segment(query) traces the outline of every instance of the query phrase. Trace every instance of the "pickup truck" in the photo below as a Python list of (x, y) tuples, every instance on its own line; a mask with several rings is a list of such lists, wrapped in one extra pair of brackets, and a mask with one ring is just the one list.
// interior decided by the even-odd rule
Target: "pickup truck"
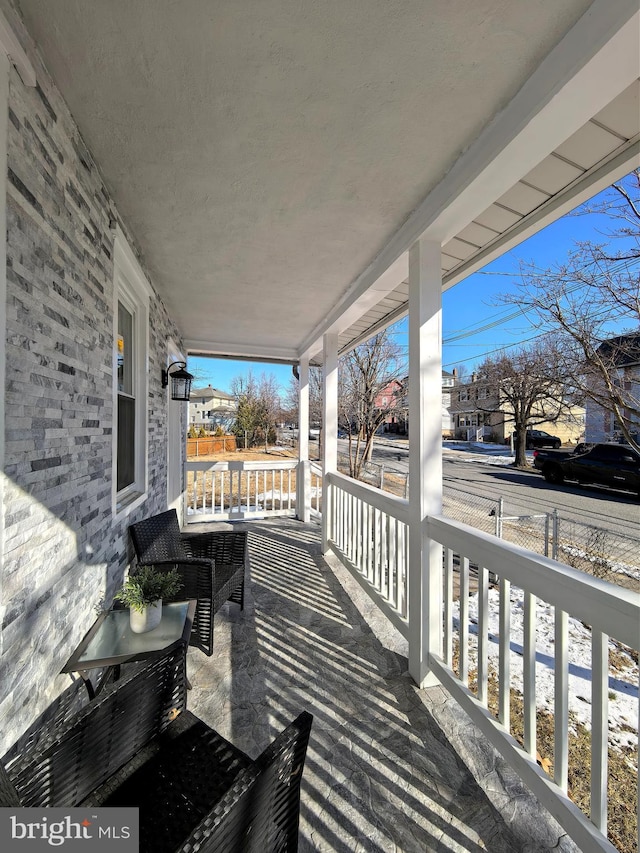
[(534, 450), (534, 467), (541, 471), (547, 482), (560, 485), (565, 479), (583, 483), (595, 484), (633, 492), (640, 496), (640, 453), (628, 445), (613, 443), (580, 444), (572, 451), (548, 450)]

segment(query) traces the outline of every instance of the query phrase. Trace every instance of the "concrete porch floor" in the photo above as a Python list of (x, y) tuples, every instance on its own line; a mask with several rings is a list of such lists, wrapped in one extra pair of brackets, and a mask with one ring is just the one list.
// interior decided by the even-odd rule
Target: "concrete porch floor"
[(189, 708), (254, 758), (299, 711), (310, 710), (314, 719), (302, 786), (299, 851), (337, 851), (347, 853), (390, 851), (490, 851), (494, 853), (576, 849), (509, 770), (446, 693), (439, 687), (418, 691), (408, 674), (405, 643), (337, 561), (322, 558), (319, 526), (286, 519), (242, 523), (249, 531), (250, 573), (244, 613), (235, 605), (226, 605), (216, 617), (212, 658), (190, 649), (187, 668), (193, 687), (188, 696)]

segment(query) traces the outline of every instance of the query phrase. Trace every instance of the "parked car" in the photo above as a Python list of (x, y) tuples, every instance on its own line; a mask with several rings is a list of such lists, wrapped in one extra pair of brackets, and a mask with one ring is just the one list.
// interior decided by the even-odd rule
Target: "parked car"
[(529, 429), (526, 433), (526, 449), (549, 447), (554, 448), (560, 448), (562, 443), (560, 438), (541, 430), (533, 429)]
[(633, 492), (640, 496), (640, 453), (631, 446), (614, 443), (600, 443), (591, 445), (583, 443), (571, 451), (545, 450), (534, 450), (534, 467), (541, 471), (548, 483), (561, 484), (565, 479), (587, 484), (594, 484)]

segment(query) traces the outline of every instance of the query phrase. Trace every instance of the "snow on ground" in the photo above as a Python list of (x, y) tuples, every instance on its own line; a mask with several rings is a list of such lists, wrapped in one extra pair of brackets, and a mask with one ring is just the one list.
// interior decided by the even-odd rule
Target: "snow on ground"
[[(638, 666), (625, 649), (610, 641), (609, 648), (617, 652), (615, 659), (622, 665), (610, 671), (608, 716), (611, 743), (621, 746), (638, 744), (638, 715), (639, 709)], [(574, 713), (577, 720), (589, 728), (591, 724), (591, 630), (578, 620), (568, 617), (568, 642), (569, 672), (568, 676), (569, 710)], [(538, 600), (536, 612), (536, 700), (538, 708), (554, 712), (554, 607)], [(524, 595), (521, 589), (511, 588), (511, 686), (522, 693), (523, 681), (523, 633)], [(491, 668), (498, 673), (499, 593), (498, 589), (489, 589), (489, 659)], [(478, 597), (475, 593), (469, 598), (470, 638), (470, 657), (473, 666), (477, 666), (477, 639)], [(454, 627), (459, 627), (459, 602), (454, 603)]]
[[(275, 489), (256, 495), (255, 502), (248, 506), (243, 504), (239, 507), (233, 506), (233, 512), (251, 512), (268, 511), (265, 504), (272, 504), (269, 508), (273, 508), (275, 502), (282, 502), (283, 506), (290, 501), (295, 505), (296, 496), (295, 492), (282, 491)], [(202, 514), (211, 514), (211, 507), (207, 506), (206, 508), (187, 506), (187, 515)], [(321, 496), (321, 490), (314, 486), (310, 490), (311, 498), (315, 499)], [(225, 513), (230, 511), (227, 505), (224, 511)], [(216, 503), (216, 509), (213, 513), (218, 512), (218, 507)]]
[[(498, 466), (512, 466), (514, 461), (514, 456), (510, 453), (508, 445), (495, 444), (476, 442), (466, 442), (444, 441), (443, 446), (444, 450), (461, 453), (458, 461), (481, 463)], [(533, 459), (533, 451), (527, 451), (526, 455), (528, 459)]]

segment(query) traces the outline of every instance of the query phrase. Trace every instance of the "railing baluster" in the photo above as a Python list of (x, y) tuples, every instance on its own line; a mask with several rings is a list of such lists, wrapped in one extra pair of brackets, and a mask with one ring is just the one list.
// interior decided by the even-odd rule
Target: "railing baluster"
[(444, 597), (444, 658), (447, 666), (452, 667), (453, 647), (453, 632), (452, 628), (453, 612), (453, 552), (451, 548), (446, 548), (445, 553)]
[(469, 626), (469, 559), (466, 557), (461, 558), (460, 573), (460, 593), (459, 610), (460, 616), (459, 639), (459, 678), (466, 685), (468, 681), (469, 652), (468, 648)]
[(568, 787), (568, 616), (566, 612), (556, 607), (554, 610), (555, 614), (554, 637), (554, 664), (555, 668), (554, 683), (554, 780), (563, 792), (567, 793)]
[(506, 730), (510, 731), (510, 693), (511, 671), (511, 585), (510, 581), (501, 576), (499, 583), (499, 593), (500, 597), (499, 606), (499, 720)]
[(358, 499), (356, 506), (355, 539), (355, 563), (360, 571), (362, 568), (362, 542), (363, 538), (362, 525), (362, 510), (363, 512), (362, 500)]
[(380, 522), (381, 528), (380, 563), (380, 583), (379, 590), (383, 596), (388, 597), (388, 574), (389, 570), (388, 549), (388, 518), (387, 514), (381, 512)]
[(488, 587), (488, 570), (483, 566), (478, 566), (478, 674), (477, 678), (478, 684), (477, 698), (486, 708), (488, 700)]
[(374, 560), (374, 587), (379, 591), (381, 586), (382, 564), (382, 549), (381, 544), (382, 522), (382, 514), (380, 510), (376, 508), (374, 511), (375, 519), (375, 537)]
[(395, 607), (397, 607), (397, 572), (398, 568), (397, 555), (397, 533), (398, 523), (397, 519), (388, 516), (388, 520), (389, 564), (389, 583), (387, 593), (388, 601)]
[(346, 550), (347, 540), (348, 514), (348, 494), (343, 492), (342, 494), (341, 509), (341, 525), (342, 529), (341, 538), (341, 547), (343, 551)]
[(592, 707), (591, 782), (591, 820), (604, 835), (607, 831), (607, 780), (608, 758), (608, 636), (601, 631), (592, 629)]
[(536, 711), (535, 678), (536, 630), (536, 598), (530, 593), (525, 590), (524, 595), (523, 646), (523, 668), (524, 726), (524, 748), (533, 758), (536, 754)]
[(363, 508), (364, 515), (363, 524), (363, 553), (362, 572), (365, 578), (368, 578), (369, 574), (368, 565), (369, 567), (370, 551), (370, 518), (371, 508), (370, 504), (366, 504)]

